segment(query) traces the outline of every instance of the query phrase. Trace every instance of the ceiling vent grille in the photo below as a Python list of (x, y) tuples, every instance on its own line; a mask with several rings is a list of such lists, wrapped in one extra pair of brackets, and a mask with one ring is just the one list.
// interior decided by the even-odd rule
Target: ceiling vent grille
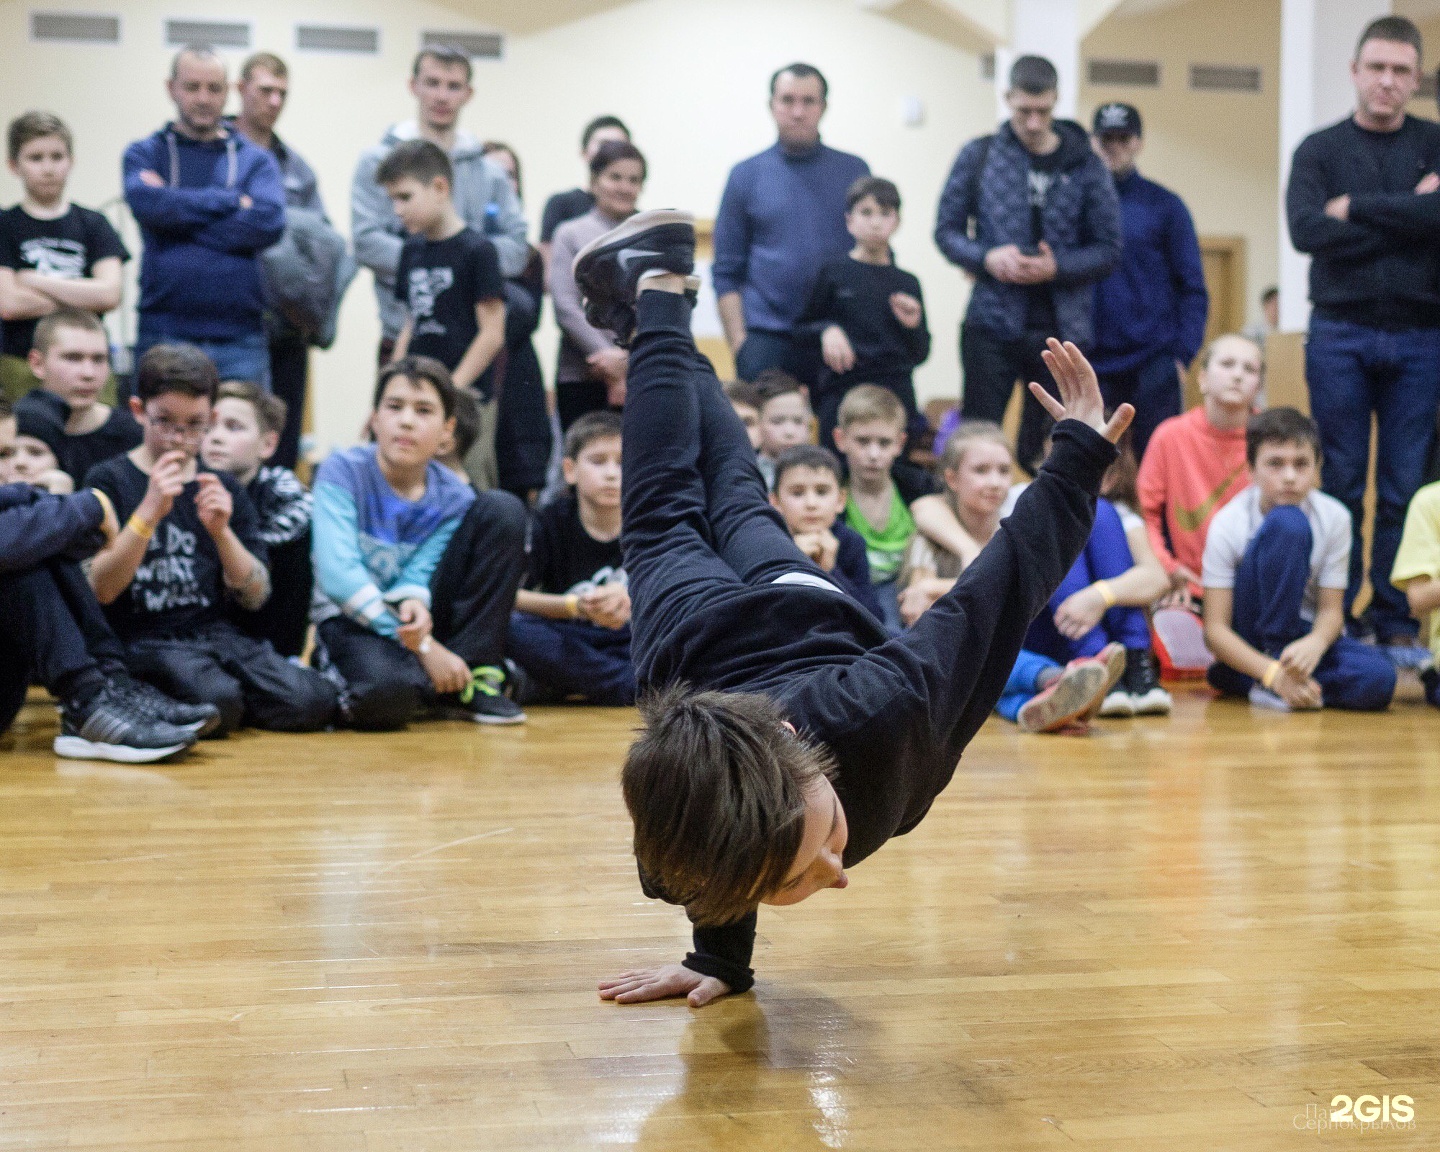
[(1088, 80), (1091, 84), (1158, 88), (1160, 84), (1160, 63), (1152, 61), (1091, 59), (1088, 63), (1087, 68)]
[(1199, 91), (1259, 93), (1262, 89), (1262, 68), (1251, 66), (1217, 65), (1191, 64), (1190, 69), (1190, 89)]
[(248, 23), (178, 19), (165, 21), (165, 36), (167, 45), (174, 47), (184, 47), (188, 45), (205, 45), (221, 48), (249, 49), (251, 42), (251, 27)]
[(380, 51), (380, 32), (379, 28), (306, 25), (297, 25), (295, 41), (297, 50), (373, 54)]
[(115, 44), (120, 42), (120, 18), (116, 16), (92, 15), (63, 12), (32, 12), (30, 22), (31, 39), (37, 41), (84, 43), (104, 43)]
[(422, 33), (422, 48), (449, 47), (459, 49), (471, 58), (500, 59), (503, 54), (503, 36), (497, 33), (427, 31)]

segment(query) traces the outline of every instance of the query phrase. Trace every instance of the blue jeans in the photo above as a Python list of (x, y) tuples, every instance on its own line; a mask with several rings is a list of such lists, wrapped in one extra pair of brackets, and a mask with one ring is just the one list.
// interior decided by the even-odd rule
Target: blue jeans
[(636, 685), (630, 658), (630, 628), (611, 630), (583, 621), (551, 620), (523, 612), (513, 612), (510, 620), (506, 649), (508, 654), (539, 683), (566, 696), (580, 695), (589, 703), (601, 705), (631, 705), (635, 701)]
[(1176, 360), (1172, 353), (1167, 351), (1125, 372), (1104, 373), (1099, 376), (1099, 383), (1106, 407), (1112, 409), (1124, 402), (1132, 403), (1136, 413), (1131, 426), (1132, 443), (1136, 459), (1142, 458), (1150, 436), (1161, 421), (1182, 413), (1182, 386)]
[(197, 347), (207, 355), (215, 365), (221, 381), (232, 380), (250, 381), (269, 391), (271, 387), (271, 370), (269, 342), (263, 330), (224, 341), (197, 339), (186, 335), (172, 322), (163, 317), (143, 317), (134, 349), (134, 357), (137, 374), (139, 360), (149, 348), (162, 343), (185, 343)]
[(1054, 623), (1054, 614), (1067, 597), (1099, 580), (1117, 577), (1133, 567), (1134, 562), (1118, 513), (1110, 502), (1102, 498), (1097, 503), (1095, 523), (1085, 549), (1048, 603), (1046, 609), (1031, 625), (1026, 637), (1025, 647), (1062, 663), (1078, 658), (1096, 655), (1110, 642), (1118, 641), (1128, 649), (1148, 649), (1150, 645), (1149, 625), (1144, 610), (1137, 607), (1114, 607), (1108, 610), (1097, 625), (1078, 640), (1070, 640), (1059, 632)]
[(1010, 722), (1016, 722), (1019, 710), (1039, 692), (1038, 677), (1044, 670), (1061, 667), (1056, 662), (1045, 656), (1022, 648), (994, 711)]
[[(1236, 572), (1231, 625), (1236, 634), (1257, 650), (1276, 658), (1287, 645), (1311, 632), (1311, 623), (1301, 616), (1301, 608), (1310, 573), (1313, 534), (1304, 512), (1296, 506), (1273, 507), (1247, 547)], [(1382, 710), (1389, 705), (1396, 683), (1396, 671), (1391, 661), (1376, 648), (1342, 635), (1320, 660), (1313, 677), (1321, 686), (1324, 706), (1355, 710)], [(1211, 686), (1225, 694), (1246, 695), (1255, 682), (1250, 677), (1217, 661), (1206, 673)]]
[(816, 384), (820, 365), (818, 351), (788, 332), (750, 329), (735, 358), (737, 376), (743, 380), (752, 381), (764, 370), (774, 368), (783, 370), (802, 382), (812, 387)]
[(1410, 615), (1406, 597), (1389, 582), (1408, 503), (1423, 481), (1434, 441), (1437, 408), (1440, 404), (1440, 328), (1389, 332), (1351, 323), (1315, 317), (1311, 322), (1306, 354), (1306, 375), (1312, 412), (1321, 434), (1323, 490), (1346, 504), (1353, 518), (1350, 577), (1345, 599), (1347, 615), (1358, 593), (1363, 575), (1362, 504), (1367, 476), (1372, 412), (1378, 422), (1377, 501), (1371, 560), (1371, 621), (1381, 640), (1418, 634), (1418, 625)]

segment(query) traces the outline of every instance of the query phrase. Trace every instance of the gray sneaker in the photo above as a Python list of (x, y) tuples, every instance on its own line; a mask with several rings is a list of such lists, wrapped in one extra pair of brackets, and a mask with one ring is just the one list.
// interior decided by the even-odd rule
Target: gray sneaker
[(116, 685), (108, 684), (84, 708), (68, 703), (61, 706), (61, 730), (53, 742), (53, 752), (62, 758), (137, 763), (154, 762), (179, 753), (191, 746), (197, 738), (193, 732), (152, 718), (139, 708)]

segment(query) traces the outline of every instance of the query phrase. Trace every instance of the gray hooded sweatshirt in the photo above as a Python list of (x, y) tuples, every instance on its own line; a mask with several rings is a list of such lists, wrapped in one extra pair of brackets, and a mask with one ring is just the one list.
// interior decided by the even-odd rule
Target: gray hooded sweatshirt
[[(373, 178), (380, 163), (398, 142), (419, 138), (418, 126), (413, 120), (391, 126), (378, 145), (366, 150), (359, 159), (352, 186), (352, 238), (357, 261), (373, 272), (383, 335), (390, 338), (397, 336), (406, 318), (405, 308), (394, 296), (394, 283), (405, 233), (386, 192)], [(527, 262), (526, 224), (520, 204), (503, 169), (482, 154), (480, 140), (461, 131), (450, 155), (454, 167), (453, 200), (462, 220), (494, 243), (503, 275), (509, 277), (521, 274)]]

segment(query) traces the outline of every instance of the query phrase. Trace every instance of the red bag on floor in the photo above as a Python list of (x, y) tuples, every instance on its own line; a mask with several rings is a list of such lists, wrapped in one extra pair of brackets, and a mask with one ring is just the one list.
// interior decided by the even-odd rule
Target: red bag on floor
[(1202, 620), (1194, 612), (1180, 608), (1161, 608), (1153, 613), (1151, 624), (1152, 640), (1163, 679), (1202, 679), (1214, 658), (1205, 645)]

